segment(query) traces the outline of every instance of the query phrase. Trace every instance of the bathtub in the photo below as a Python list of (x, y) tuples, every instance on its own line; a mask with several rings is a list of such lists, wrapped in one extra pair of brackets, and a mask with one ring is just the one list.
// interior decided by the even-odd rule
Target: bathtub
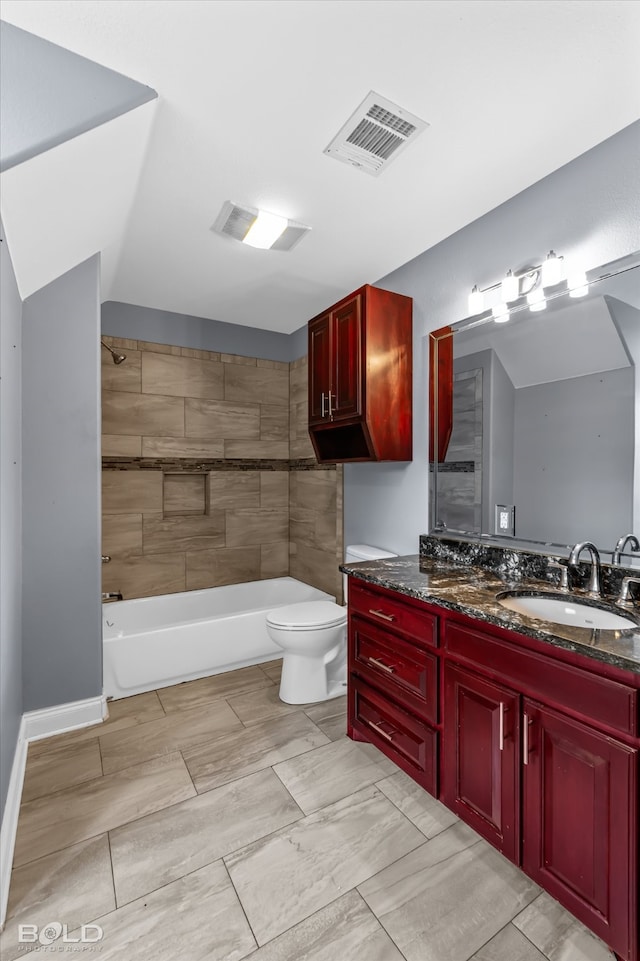
[(169, 595), (103, 603), (103, 637), (104, 693), (108, 697), (116, 699), (197, 678), (231, 670), (282, 656), (282, 650), (275, 646), (267, 634), (265, 620), (267, 613), (280, 606), (307, 601), (335, 601), (334, 597), (289, 576)]

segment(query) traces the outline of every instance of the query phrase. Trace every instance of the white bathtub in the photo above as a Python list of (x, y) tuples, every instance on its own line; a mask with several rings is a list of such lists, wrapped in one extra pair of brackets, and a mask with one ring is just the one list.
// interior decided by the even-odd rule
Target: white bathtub
[(117, 699), (183, 681), (231, 670), (283, 656), (267, 634), (265, 620), (267, 613), (275, 608), (293, 603), (315, 600), (335, 601), (334, 597), (290, 577), (283, 577), (195, 591), (114, 602), (103, 603), (104, 695)]

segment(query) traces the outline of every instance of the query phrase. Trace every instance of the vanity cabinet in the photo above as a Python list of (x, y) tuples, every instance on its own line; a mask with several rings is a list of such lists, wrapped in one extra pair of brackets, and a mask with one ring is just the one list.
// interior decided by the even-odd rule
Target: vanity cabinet
[(532, 878), (608, 944), (623, 961), (638, 961), (638, 771), (640, 740), (639, 691), (635, 676), (582, 656), (352, 578), (349, 585), (349, 735), (372, 742)]
[(308, 374), (309, 431), (318, 462), (412, 460), (412, 300), (407, 297), (366, 285), (309, 322), (308, 329)]

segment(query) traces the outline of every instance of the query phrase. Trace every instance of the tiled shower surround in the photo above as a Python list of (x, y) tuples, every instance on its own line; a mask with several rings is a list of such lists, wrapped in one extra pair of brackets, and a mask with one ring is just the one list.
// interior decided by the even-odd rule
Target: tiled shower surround
[(126, 354), (126, 362), (115, 366), (109, 353), (102, 349), (103, 535), (102, 552), (112, 560), (103, 566), (103, 591), (120, 591), (127, 598), (193, 590), (290, 574), (338, 597), (342, 581), (337, 567), (342, 557), (342, 468), (317, 466), (307, 432), (307, 358), (287, 363), (144, 342), (105, 337), (105, 342)]

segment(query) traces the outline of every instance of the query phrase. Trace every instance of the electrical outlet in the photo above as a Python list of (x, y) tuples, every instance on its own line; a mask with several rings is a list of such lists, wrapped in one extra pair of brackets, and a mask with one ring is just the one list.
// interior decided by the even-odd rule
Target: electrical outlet
[(495, 514), (494, 533), (505, 536), (515, 536), (515, 505), (501, 505), (497, 504), (495, 507)]

